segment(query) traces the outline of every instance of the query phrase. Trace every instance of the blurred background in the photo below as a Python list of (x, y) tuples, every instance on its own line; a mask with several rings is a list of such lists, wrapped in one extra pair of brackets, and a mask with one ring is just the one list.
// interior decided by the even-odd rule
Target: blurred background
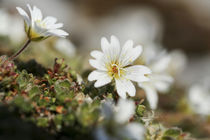
[[(188, 102), (180, 96), (187, 96), (187, 90), (191, 85), (210, 79), (210, 0), (0, 0), (0, 55), (4, 54), (11, 55), (14, 51), (19, 49), (26, 39), (25, 33), (23, 27), (23, 20), (18, 14), (15, 8), (17, 6), (24, 8), (26, 11), (26, 4), (35, 5), (40, 8), (45, 16), (49, 15), (57, 17), (60, 22), (64, 23), (64, 28), (71, 35), (66, 39), (61, 39), (53, 38), (37, 43), (32, 44), (33, 47), (28, 48), (24, 54), (20, 56), (20, 60), (27, 61), (31, 59), (35, 59), (39, 63), (47, 67), (51, 66), (55, 57), (62, 57), (68, 60), (70, 65), (74, 68), (78, 70), (89, 68), (88, 60), (90, 51), (94, 49), (100, 49), (100, 40), (102, 36), (108, 37), (115, 34), (120, 40), (121, 44), (130, 39), (134, 40), (135, 44), (141, 44), (150, 47), (160, 47), (165, 49), (169, 52), (177, 50), (182, 54), (175, 57), (171, 66), (177, 65), (177, 60), (182, 70), (175, 77), (179, 93), (165, 96), (165, 94), (161, 95), (159, 101), (160, 110), (157, 114), (159, 121), (169, 126), (180, 126), (184, 131), (188, 131), (197, 137), (210, 137), (210, 123), (209, 119), (202, 116), (209, 116), (210, 112), (204, 115), (196, 111), (189, 113), (186, 105)], [(171, 100), (177, 105), (175, 110), (171, 104)], [(210, 108), (210, 102), (203, 105)], [(210, 90), (208, 90), (208, 99), (210, 99)], [(206, 82), (207, 86), (210, 86), (210, 83)], [(195, 114), (200, 114), (198, 118)]]

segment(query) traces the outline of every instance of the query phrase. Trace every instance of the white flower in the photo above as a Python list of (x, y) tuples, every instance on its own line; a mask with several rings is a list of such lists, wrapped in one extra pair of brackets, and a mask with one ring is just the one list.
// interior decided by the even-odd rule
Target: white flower
[(139, 65), (129, 66), (138, 58), (142, 51), (142, 47), (141, 46), (137, 46), (133, 48), (133, 41), (129, 40), (128, 40), (121, 49), (119, 41), (115, 36), (111, 36), (111, 40), (110, 44), (104, 36), (101, 40), (101, 44), (102, 52), (100, 51), (92, 51), (91, 54), (95, 59), (90, 59), (89, 61), (92, 66), (98, 70), (92, 71), (88, 77), (88, 81), (92, 81), (96, 80), (95, 84), (93, 85), (96, 87), (100, 87), (109, 83), (113, 80), (115, 81), (116, 85), (117, 92), (119, 96), (125, 99), (126, 97), (126, 93), (127, 93), (131, 96), (135, 96), (136, 91), (135, 87), (131, 81), (140, 82), (148, 81), (150, 79), (144, 75), (151, 74), (151, 70), (145, 66), (141, 65)]
[(30, 12), (30, 18), (28, 15), (22, 8), (18, 7), (17, 8), (17, 9), (20, 14), (24, 19), (25, 25), (25, 30), (30, 40), (36, 41), (37, 40), (44, 39), (48, 37), (53, 36), (64, 37), (68, 35), (69, 34), (59, 28), (63, 27), (63, 23), (56, 23), (57, 19), (53, 17), (49, 16), (48, 16), (45, 18), (43, 18), (41, 10), (39, 9), (35, 6), (33, 6), (33, 10), (29, 4), (27, 5)]
[(168, 91), (170, 86), (173, 82), (173, 77), (167, 73), (167, 71), (169, 64), (171, 60), (171, 56), (164, 51), (159, 54), (160, 55), (155, 54), (152, 56), (155, 56), (148, 61), (147, 62), (147, 57), (145, 56), (146, 63), (153, 73), (150, 75), (147, 76), (150, 78), (150, 81), (145, 82), (137, 84), (145, 91), (147, 99), (150, 105), (151, 109), (155, 109), (157, 108), (158, 100), (158, 92), (164, 93)]
[(188, 96), (189, 102), (194, 112), (195, 112), (202, 115), (210, 115), (210, 107), (209, 109), (210, 103), (210, 86), (206, 84), (209, 84), (209, 80), (208, 83), (200, 84), (196, 84), (190, 87), (188, 94)]
[(187, 58), (185, 54), (180, 50), (175, 50), (170, 53), (171, 59), (170, 64), (169, 62), (168, 70), (171, 75), (176, 76), (182, 72), (185, 68), (187, 63)]
[(134, 115), (135, 111), (135, 105), (133, 101), (131, 100), (125, 100), (121, 98), (118, 102), (116, 106), (115, 106), (113, 102), (109, 101), (105, 102), (102, 107), (102, 114), (105, 120), (105, 122), (109, 122), (106, 124), (106, 123), (101, 126), (98, 127), (96, 131), (96, 139), (99, 140), (119, 140), (123, 139), (134, 140), (143, 140), (144, 138), (144, 134), (145, 130), (143, 126), (139, 123), (135, 122), (132, 122), (128, 123), (131, 117)]
[(55, 46), (54, 46), (56, 49), (57, 50), (63, 54), (69, 57), (74, 57), (76, 52), (75, 46), (74, 46), (70, 40), (63, 38), (58, 38), (60, 39), (56, 40)]

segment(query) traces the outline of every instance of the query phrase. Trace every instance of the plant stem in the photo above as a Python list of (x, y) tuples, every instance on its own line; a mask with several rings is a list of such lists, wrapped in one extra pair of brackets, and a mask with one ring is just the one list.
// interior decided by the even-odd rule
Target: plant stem
[(16, 59), (19, 54), (25, 50), (30, 43), (31, 41), (29, 38), (28, 40), (24, 45), (19, 51), (9, 58), (9, 60), (13, 60)]

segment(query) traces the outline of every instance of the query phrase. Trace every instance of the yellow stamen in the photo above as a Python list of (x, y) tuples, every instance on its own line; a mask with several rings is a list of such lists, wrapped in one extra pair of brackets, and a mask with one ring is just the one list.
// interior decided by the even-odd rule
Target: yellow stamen
[(123, 75), (124, 75), (124, 72), (123, 68), (120, 67), (118, 63), (114, 63), (107, 65), (108, 73), (108, 74), (110, 77), (118, 79), (119, 78)]

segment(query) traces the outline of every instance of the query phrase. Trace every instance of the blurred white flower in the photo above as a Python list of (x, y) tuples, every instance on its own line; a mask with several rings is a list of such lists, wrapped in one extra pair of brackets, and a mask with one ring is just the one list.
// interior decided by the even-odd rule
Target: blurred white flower
[(133, 101), (131, 100), (121, 100), (123, 99), (119, 100), (117, 105), (115, 109), (116, 113), (114, 117), (115, 121), (119, 123), (123, 123), (127, 121), (134, 115), (135, 111), (135, 105)]
[(119, 41), (115, 36), (111, 36), (111, 40), (110, 44), (104, 36), (101, 40), (101, 44), (102, 52), (100, 51), (92, 51), (91, 54), (95, 59), (90, 59), (89, 61), (92, 66), (97, 69), (89, 74), (88, 79), (89, 81), (93, 81), (96, 80), (95, 84), (93, 85), (96, 87), (100, 87), (105, 85), (109, 83), (113, 80), (115, 80), (117, 92), (119, 96), (125, 99), (126, 97), (126, 93), (127, 93), (131, 96), (135, 96), (136, 91), (135, 87), (131, 81), (140, 82), (148, 81), (150, 79), (144, 75), (152, 73), (151, 72), (151, 70), (145, 66), (141, 65), (138, 65), (130, 66), (140, 55), (142, 51), (142, 46), (137, 46), (133, 49), (133, 41), (130, 40), (129, 39), (121, 49)]
[(189, 90), (188, 93), (188, 97), (191, 108), (192, 106), (193, 111), (199, 114), (204, 115), (210, 115), (210, 110), (209, 105), (210, 107), (210, 88), (209, 81), (205, 81), (205, 83), (192, 85)]
[(128, 122), (130, 118), (134, 115), (135, 111), (135, 105), (133, 101), (132, 100), (124, 99), (120, 98), (116, 106), (115, 105), (112, 100), (107, 100), (103, 103), (102, 110), (102, 114), (107, 120), (112, 119), (116, 122), (122, 124)]
[[(85, 25), (85, 28), (81, 33), (84, 37), (82, 44), (83, 46), (91, 48), (96, 48), (96, 46), (95, 45), (100, 38), (99, 37), (103, 35), (104, 36), (109, 36), (113, 34), (117, 36), (121, 41), (125, 42), (128, 38), (132, 40), (136, 43), (145, 46), (149, 45), (153, 43), (159, 42), (162, 36), (162, 25), (161, 18), (157, 11), (152, 8), (148, 7), (141, 7), (125, 6), (125, 7), (117, 9), (116, 9), (112, 12), (106, 16), (101, 17), (100, 19), (94, 20), (89, 23)], [(89, 34), (85, 36), (84, 34)], [(84, 28), (84, 26), (82, 23), (83, 27)], [(86, 31), (85, 33), (84, 30)]]
[(175, 50), (171, 52), (170, 55), (171, 59), (168, 67), (168, 72), (172, 75), (176, 77), (178, 75), (185, 69), (187, 62), (187, 58), (185, 54), (180, 50)]
[(123, 139), (134, 140), (143, 140), (144, 138), (144, 133), (145, 131), (143, 125), (140, 125), (142, 124), (136, 122), (132, 122), (128, 123), (130, 118), (134, 115), (135, 111), (135, 105), (133, 101), (132, 100), (128, 100), (120, 99), (118, 102), (118, 104), (116, 106), (110, 101), (105, 102), (102, 107), (102, 114), (107, 123), (103, 124), (102, 126), (98, 127), (95, 133), (96, 135), (96, 139), (99, 140), (119, 140)]
[(15, 44), (20, 43), (25, 39), (25, 34), (24, 31), (23, 33), (24, 29), (25, 28), (21, 27), (22, 23), (20, 19), (17, 17), (13, 15), (10, 15), (7, 11), (0, 9), (0, 24), (1, 22), (0, 31), (0, 36), (7, 36), (11, 42)]
[(25, 30), (27, 34), (29, 39), (33, 41), (35, 41), (47, 38), (48, 37), (53, 36), (64, 37), (68, 35), (68, 33), (58, 28), (64, 27), (62, 23), (56, 23), (57, 19), (55, 17), (47, 16), (47, 17), (43, 19), (42, 13), (40, 9), (39, 9), (35, 6), (33, 6), (33, 10), (29, 4), (27, 5), (30, 12), (30, 18), (28, 15), (22, 8), (18, 7), (17, 8), (17, 9), (20, 14), (24, 19), (25, 25)]
[(70, 57), (70, 58), (75, 56), (76, 50), (75, 46), (72, 44), (70, 40), (63, 38), (58, 38), (60, 39), (56, 40), (55, 45), (56, 46), (54, 46), (56, 50), (57, 50), (68, 57)]
[(171, 56), (165, 51), (158, 51), (153, 54), (154, 57), (152, 58), (148, 56), (148, 57), (150, 60), (147, 59), (147, 54), (151, 54), (148, 51), (152, 50), (150, 49), (145, 48), (144, 57), (146, 64), (152, 71), (152, 74), (151, 74), (147, 76), (151, 79), (149, 81), (143, 82), (138, 84), (145, 92), (147, 99), (150, 105), (151, 109), (155, 109), (157, 108), (158, 100), (158, 92), (164, 93), (168, 91), (170, 86), (173, 82), (173, 78), (167, 71), (168, 67), (171, 60)]
[(0, 10), (0, 24), (1, 22), (0, 31), (0, 35), (7, 35), (9, 31), (8, 28), (10, 20), (10, 16), (9, 15), (6, 11), (2, 10)]
[(128, 37), (136, 42), (141, 43), (145, 45), (152, 42), (157, 41), (162, 35), (162, 26), (161, 19), (158, 13), (154, 9), (147, 7), (136, 8), (132, 7), (124, 7), (123, 9), (116, 11), (112, 14), (115, 16), (107, 17), (109, 18), (103, 20), (101, 24), (105, 27), (101, 30), (108, 35), (110, 32), (116, 34), (121, 39), (125, 42)]

